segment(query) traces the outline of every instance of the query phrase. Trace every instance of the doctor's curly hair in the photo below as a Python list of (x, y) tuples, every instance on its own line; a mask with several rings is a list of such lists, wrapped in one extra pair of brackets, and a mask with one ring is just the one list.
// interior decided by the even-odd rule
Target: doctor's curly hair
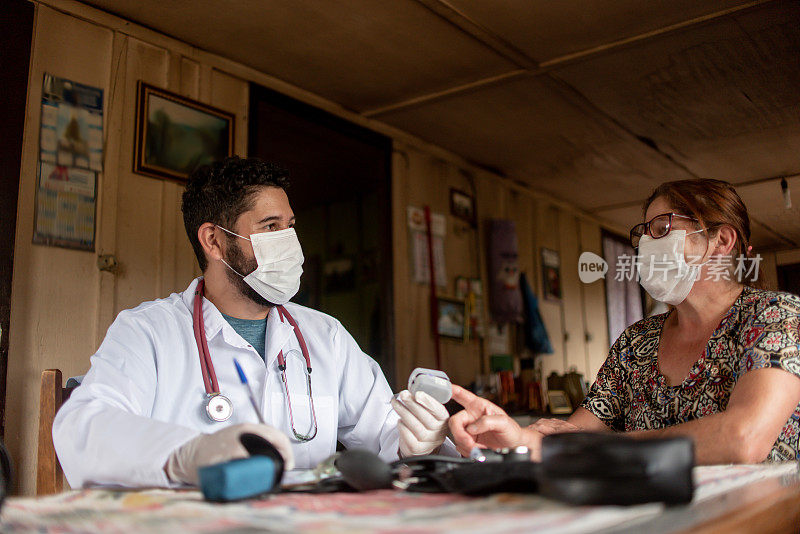
[(203, 223), (210, 222), (231, 229), (240, 215), (251, 207), (252, 197), (261, 187), (268, 186), (288, 189), (290, 183), (288, 172), (284, 167), (255, 158), (241, 158), (237, 156), (231, 156), (222, 161), (199, 167), (191, 174), (182, 197), (182, 213), (187, 234), (202, 271), (206, 270), (208, 263), (198, 237), (198, 230)]

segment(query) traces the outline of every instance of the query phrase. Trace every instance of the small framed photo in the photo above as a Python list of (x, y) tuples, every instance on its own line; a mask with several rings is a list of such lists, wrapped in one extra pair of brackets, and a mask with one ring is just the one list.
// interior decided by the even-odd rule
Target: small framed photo
[(456, 339), (464, 340), (466, 335), (465, 324), (465, 318), (466, 308), (465, 301), (441, 297), (438, 297), (438, 306), (437, 329), (440, 336)]
[(452, 215), (468, 223), (472, 226), (476, 224), (475, 201), (474, 197), (463, 191), (452, 188), (450, 190), (450, 206)]
[(562, 292), (560, 278), (560, 256), (558, 252), (552, 249), (542, 248), (542, 265), (543, 287), (543, 294), (546, 299), (551, 300), (561, 300), (562, 296)]
[(133, 171), (140, 174), (185, 183), (190, 173), (198, 166), (221, 160), (233, 154), (235, 115), (225, 111), (138, 81), (138, 91)]
[(552, 414), (571, 414), (573, 410), (569, 399), (565, 391), (561, 390), (550, 390), (547, 392), (549, 409)]

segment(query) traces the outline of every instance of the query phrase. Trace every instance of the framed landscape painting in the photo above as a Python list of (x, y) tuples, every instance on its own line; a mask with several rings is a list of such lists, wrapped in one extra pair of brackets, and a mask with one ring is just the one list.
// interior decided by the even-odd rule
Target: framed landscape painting
[(441, 336), (460, 340), (464, 340), (466, 335), (465, 324), (466, 308), (465, 301), (441, 297), (438, 297), (438, 311), (437, 324), (438, 334)]
[(137, 114), (134, 161), (134, 172), (154, 177), (173, 180), (184, 183), (192, 171), (201, 165), (221, 160), (233, 153), (235, 115), (225, 111), (155, 87), (140, 81), (138, 85)]

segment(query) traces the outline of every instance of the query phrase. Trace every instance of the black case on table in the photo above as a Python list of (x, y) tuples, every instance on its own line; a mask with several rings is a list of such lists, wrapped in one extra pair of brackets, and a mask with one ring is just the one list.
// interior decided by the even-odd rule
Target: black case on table
[(409, 488), (410, 491), (449, 492), (475, 495), (502, 492), (538, 493), (544, 496), (578, 505), (626, 505), (650, 502), (664, 502), (670, 504), (690, 502), (693, 494), (692, 470), (694, 463), (693, 443), (689, 438), (638, 440), (619, 434), (591, 433), (568, 433), (544, 437), (542, 444), (542, 462), (518, 461), (488, 461), (484, 463), (438, 457), (426, 457), (395, 462), (415, 465), (420, 482)]
[(694, 460), (693, 442), (688, 438), (672, 438), (639, 440), (616, 434), (580, 433), (568, 433), (546, 436), (542, 443), (542, 460), (538, 477), (539, 492), (545, 496), (575, 504), (633, 504), (658, 501), (670, 504), (685, 503), (691, 500), (694, 489), (692, 475)]

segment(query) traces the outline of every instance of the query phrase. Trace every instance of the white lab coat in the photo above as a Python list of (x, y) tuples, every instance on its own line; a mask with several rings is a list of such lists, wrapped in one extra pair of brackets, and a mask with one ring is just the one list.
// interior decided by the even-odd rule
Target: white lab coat
[(286, 305), (305, 337), (312, 363), (312, 385), (318, 432), (310, 443), (297, 442), (291, 431), (277, 357), (281, 349), (287, 357), (287, 375), (296, 430), (305, 434), (311, 426), (304, 364), (292, 326), (281, 322), (277, 313), (269, 313), (266, 331), (266, 361), (231, 327), (212, 303), (204, 299), (203, 314), (209, 349), (222, 394), (233, 402), (233, 416), (224, 423), (210, 421), (205, 412), (206, 400), (192, 318), (194, 291), (199, 279), (193, 281), (185, 291), (121, 312), (109, 329), (101, 347), (91, 359), (91, 368), (81, 384), (58, 412), (53, 428), (54, 444), (68, 482), (73, 487), (100, 484), (128, 486), (170, 486), (163, 467), (171, 452), (200, 433), (210, 433), (232, 424), (258, 421), (236, 372), (233, 357), (239, 360), (259, 401), (265, 421), (290, 436), (297, 468), (311, 468), (335, 452), (337, 437), (346, 447), (372, 450), (388, 461), (398, 458), (398, 417), (389, 404), (392, 393), (377, 363), (361, 351), (352, 337), (338, 321), (320, 312), (294, 304)]

